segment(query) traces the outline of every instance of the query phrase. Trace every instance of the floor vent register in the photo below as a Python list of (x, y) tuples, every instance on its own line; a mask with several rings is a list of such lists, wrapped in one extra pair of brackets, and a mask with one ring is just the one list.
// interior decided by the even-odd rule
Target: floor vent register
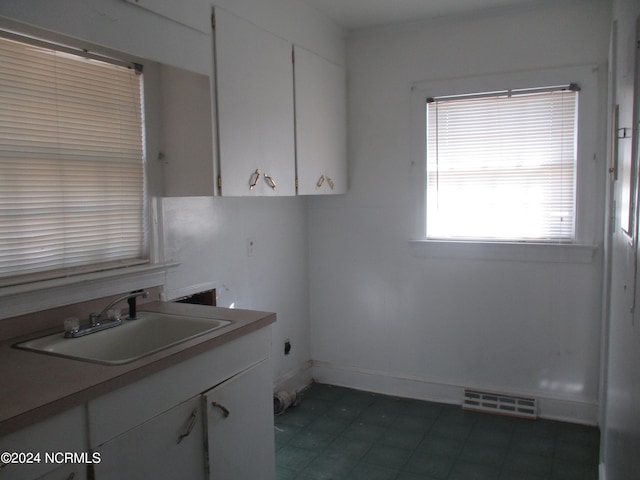
[(537, 402), (535, 398), (530, 398), (465, 389), (464, 391), (463, 408), (469, 410), (473, 410), (485, 412), (529, 418), (537, 418)]

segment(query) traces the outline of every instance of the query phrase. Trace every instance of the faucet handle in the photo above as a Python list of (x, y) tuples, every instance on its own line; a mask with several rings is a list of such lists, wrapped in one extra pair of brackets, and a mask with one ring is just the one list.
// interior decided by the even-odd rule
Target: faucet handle
[(80, 323), (78, 318), (76, 317), (70, 317), (64, 320), (64, 325), (65, 333), (69, 333), (70, 334), (78, 332), (80, 327)]
[(96, 312), (92, 312), (89, 316), (89, 321), (91, 326), (99, 325), (100, 322), (99, 322), (101, 315), (101, 314)]

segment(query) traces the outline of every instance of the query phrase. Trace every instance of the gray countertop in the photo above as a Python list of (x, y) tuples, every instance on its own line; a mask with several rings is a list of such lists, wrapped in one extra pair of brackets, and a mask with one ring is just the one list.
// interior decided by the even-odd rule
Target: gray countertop
[(51, 332), (36, 333), (0, 343), (0, 363), (2, 370), (2, 392), (0, 396), (0, 437), (57, 414), (185, 360), (275, 322), (276, 313), (176, 303), (153, 302), (142, 305), (139, 310), (230, 320), (230, 325), (123, 365), (104, 365), (12, 348), (13, 344)]

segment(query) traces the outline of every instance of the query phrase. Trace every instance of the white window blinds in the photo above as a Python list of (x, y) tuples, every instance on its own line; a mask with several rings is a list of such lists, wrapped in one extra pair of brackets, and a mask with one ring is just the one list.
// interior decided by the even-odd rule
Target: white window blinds
[(53, 278), (81, 270), (94, 270), (143, 262), (145, 257), (143, 146), (141, 75), (135, 69), (43, 46), (0, 37), (0, 286), (14, 284), (32, 279)]
[(573, 241), (575, 216), (577, 85), (560, 87), (427, 99), (427, 238), (504, 240), (509, 241)]

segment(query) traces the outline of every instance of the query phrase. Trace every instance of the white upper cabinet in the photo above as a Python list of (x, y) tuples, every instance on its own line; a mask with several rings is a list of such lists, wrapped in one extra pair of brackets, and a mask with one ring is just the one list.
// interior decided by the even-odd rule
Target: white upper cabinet
[(292, 49), (291, 43), (219, 8), (215, 12), (215, 58), (218, 124), (220, 194), (227, 196), (250, 196), (295, 195), (294, 107)]
[(226, 11), (218, 8), (215, 13), (215, 57), (220, 189), (221, 194), (227, 196), (302, 195), (336, 194), (347, 192), (346, 132), (346, 76), (343, 68), (310, 51), (293, 45), (288, 41)]
[(298, 179), (298, 194), (303, 195), (334, 194), (345, 193), (347, 188), (346, 115), (346, 78), (344, 68), (332, 63), (316, 54), (295, 46), (295, 102), (296, 124), (296, 155)]

